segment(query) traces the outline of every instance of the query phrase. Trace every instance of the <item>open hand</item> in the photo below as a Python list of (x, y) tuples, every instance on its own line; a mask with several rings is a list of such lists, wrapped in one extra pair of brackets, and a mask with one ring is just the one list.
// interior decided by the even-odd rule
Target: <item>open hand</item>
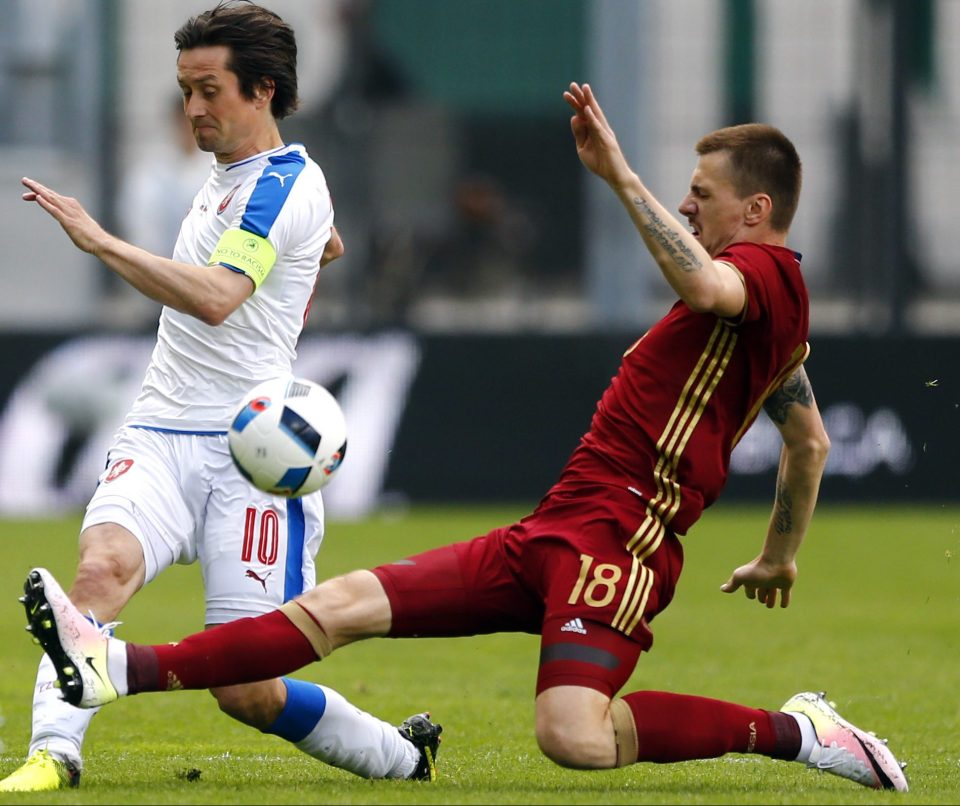
[(724, 593), (733, 593), (742, 587), (748, 599), (757, 600), (768, 608), (775, 608), (779, 594), (780, 606), (784, 608), (789, 605), (792, 587), (797, 577), (797, 568), (794, 562), (783, 564), (772, 564), (759, 557), (751, 562), (737, 568), (728, 580), (720, 587)]
[(562, 95), (575, 113), (571, 120), (571, 128), (575, 139), (578, 156), (586, 167), (611, 184), (615, 184), (626, 178), (631, 172), (618, 143), (614, 132), (588, 84), (580, 85), (574, 82)]
[(28, 177), (23, 177), (21, 182), (28, 190), (22, 194), (22, 200), (35, 202), (55, 218), (77, 247), (86, 252), (93, 253), (106, 237), (106, 233), (75, 198), (64, 196)]

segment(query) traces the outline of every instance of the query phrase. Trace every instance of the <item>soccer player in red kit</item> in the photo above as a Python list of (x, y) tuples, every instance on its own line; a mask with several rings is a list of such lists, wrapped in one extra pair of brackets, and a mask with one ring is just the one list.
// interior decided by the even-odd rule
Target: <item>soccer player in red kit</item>
[(600, 400), (590, 426), (555, 484), (529, 517), (475, 539), (432, 550), (398, 562), (328, 580), (270, 615), (217, 627), (170, 646), (139, 646), (105, 638), (87, 627), (47, 571), (37, 568), (27, 579), (25, 600), (32, 629), (56, 663), (66, 698), (82, 706), (98, 705), (125, 694), (174, 688), (207, 688), (278, 676), (325, 656), (342, 646), (367, 637), (463, 636), (500, 631), (524, 631), (542, 635), (536, 702), (536, 735), (542, 751), (561, 766), (587, 769), (610, 768), (642, 761), (669, 762), (748, 752), (801, 762), (875, 788), (908, 789), (900, 764), (882, 742), (843, 719), (820, 694), (796, 694), (777, 712), (683, 694), (643, 691), (616, 696), (653, 640), (650, 624), (672, 599), (683, 561), (682, 536), (722, 492), (732, 449), (763, 407), (784, 438), (773, 510), (763, 547), (756, 558), (735, 570), (722, 588), (728, 594), (739, 589), (768, 608), (788, 606), (797, 571), (795, 557), (813, 514), (829, 443), (803, 364), (808, 352), (808, 300), (797, 254), (785, 246), (800, 191), (802, 165), (791, 142), (772, 126), (750, 124), (719, 129), (697, 143), (698, 162), (679, 212), (689, 222), (690, 232), (657, 201), (629, 166), (589, 85), (571, 84), (564, 97), (573, 110), (571, 124), (579, 158), (618, 195), (665, 278), (680, 297), (669, 313), (626, 351), (618, 373)]

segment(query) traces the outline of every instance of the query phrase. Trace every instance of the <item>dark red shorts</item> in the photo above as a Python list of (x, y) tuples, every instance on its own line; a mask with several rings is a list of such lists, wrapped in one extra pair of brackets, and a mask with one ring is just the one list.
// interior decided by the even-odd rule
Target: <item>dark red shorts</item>
[(630, 677), (641, 651), (649, 649), (654, 639), (648, 623), (670, 603), (682, 566), (682, 547), (677, 537), (648, 514), (644, 502), (626, 490), (604, 487), (575, 495), (550, 495), (533, 514), (512, 525), (495, 529), (484, 536), (432, 550), (372, 570), (383, 585), (392, 607), (391, 637), (441, 637), (517, 631), (542, 635), (537, 693), (557, 685), (589, 686), (612, 697)]

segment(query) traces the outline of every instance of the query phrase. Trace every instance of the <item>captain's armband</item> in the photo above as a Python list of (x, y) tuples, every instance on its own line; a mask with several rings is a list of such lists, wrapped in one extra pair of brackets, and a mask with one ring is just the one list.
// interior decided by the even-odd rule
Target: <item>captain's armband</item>
[(258, 288), (274, 266), (276, 259), (276, 251), (267, 239), (247, 231), (239, 229), (228, 229), (223, 233), (208, 262), (209, 266), (224, 264), (246, 274)]

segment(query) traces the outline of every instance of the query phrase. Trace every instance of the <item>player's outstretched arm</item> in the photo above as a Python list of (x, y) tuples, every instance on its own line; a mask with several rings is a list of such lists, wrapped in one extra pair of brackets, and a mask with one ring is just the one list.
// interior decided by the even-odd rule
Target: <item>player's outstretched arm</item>
[(23, 200), (36, 203), (56, 220), (78, 248), (98, 258), (110, 269), (151, 299), (198, 318), (208, 324), (219, 325), (254, 291), (253, 283), (247, 276), (223, 267), (201, 267), (189, 265), (151, 254), (108, 233), (91, 217), (77, 200), (60, 194), (33, 179), (24, 177), (21, 182), (28, 190), (22, 194)]
[(735, 317), (741, 313), (745, 300), (745, 292), (739, 275), (727, 264), (714, 262), (712, 257), (693, 235), (652, 195), (629, 165), (621, 150), (614, 133), (589, 85), (573, 83), (563, 97), (575, 113), (570, 122), (578, 154), (584, 166), (606, 181), (624, 205), (648, 249), (668, 282), (681, 299), (695, 311), (711, 312), (723, 317)]
[(751, 562), (736, 569), (721, 589), (730, 594), (742, 587), (748, 598), (757, 600), (769, 608), (775, 607), (779, 596), (781, 607), (789, 606), (791, 590), (797, 575), (795, 557), (804, 538), (813, 514), (821, 480), (829, 449), (829, 442), (805, 369), (801, 366), (764, 402), (764, 409), (778, 427), (784, 442), (780, 460), (774, 506), (763, 548), (759, 556)]

